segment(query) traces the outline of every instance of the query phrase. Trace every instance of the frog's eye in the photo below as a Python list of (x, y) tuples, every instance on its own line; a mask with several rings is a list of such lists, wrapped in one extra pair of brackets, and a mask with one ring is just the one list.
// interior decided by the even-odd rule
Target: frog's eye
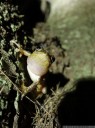
[(53, 63), (55, 61), (55, 57), (54, 56), (50, 56), (51, 63)]
[(42, 48), (40, 47), (38, 47), (34, 50), (37, 51), (42, 51)]
[(35, 51), (42, 51), (43, 49), (42, 45), (37, 45)]

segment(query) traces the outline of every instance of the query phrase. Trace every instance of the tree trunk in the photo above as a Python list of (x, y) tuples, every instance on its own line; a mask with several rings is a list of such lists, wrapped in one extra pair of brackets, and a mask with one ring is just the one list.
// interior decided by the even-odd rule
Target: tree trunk
[(62, 47), (66, 49), (68, 55), (67, 55), (69, 59), (68, 59), (70, 63), (70, 67), (67, 69), (64, 72), (67, 77), (75, 77), (79, 78), (84, 77), (91, 76), (95, 75), (94, 71), (95, 69), (94, 67), (95, 61), (94, 57), (95, 53), (95, 12), (95, 0), (56, 0), (52, 0), (50, 1), (49, 1), (51, 6), (50, 7), (50, 14), (48, 18), (47, 23), (50, 28), (50, 32), (57, 36), (61, 41), (61, 43)]

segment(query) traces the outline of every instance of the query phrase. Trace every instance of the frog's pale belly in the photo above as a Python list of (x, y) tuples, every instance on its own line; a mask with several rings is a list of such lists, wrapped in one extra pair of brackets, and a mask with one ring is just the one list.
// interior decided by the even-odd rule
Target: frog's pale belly
[(40, 76), (34, 74), (34, 72), (33, 74), (29, 68), (28, 64), (27, 66), (27, 69), (30, 77), (33, 82), (38, 82), (40, 80)]

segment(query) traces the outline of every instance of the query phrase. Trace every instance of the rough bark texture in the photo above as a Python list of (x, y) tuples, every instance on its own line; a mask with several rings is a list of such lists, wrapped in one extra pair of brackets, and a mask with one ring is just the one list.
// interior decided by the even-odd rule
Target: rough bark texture
[(95, 75), (95, 67), (94, 69), (95, 61), (94, 57), (95, 53), (95, 35), (94, 37), (95, 31), (95, 22), (94, 24), (95, 18), (95, 2), (94, 0), (88, 1), (90, 0), (54, 0), (56, 1), (51, 0), (51, 11), (47, 24), (49, 24), (50, 28), (50, 31), (56, 35), (61, 39), (61, 46), (67, 50), (67, 56), (69, 57), (70, 69), (65, 70), (65, 73), (67, 77), (69, 76), (70, 78), (75, 77), (80, 78), (84, 77), (93, 76)]

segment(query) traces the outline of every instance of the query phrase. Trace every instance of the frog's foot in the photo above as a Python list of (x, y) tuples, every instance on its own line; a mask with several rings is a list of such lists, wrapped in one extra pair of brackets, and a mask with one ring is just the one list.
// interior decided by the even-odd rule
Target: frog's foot
[(47, 89), (46, 86), (44, 86), (40, 84), (38, 84), (36, 90), (36, 99), (40, 98), (44, 95), (42, 94), (46, 94), (47, 93)]
[(23, 97), (27, 95), (29, 92), (33, 92), (33, 91), (37, 86), (38, 82), (34, 82), (36, 83), (33, 83), (28, 87), (25, 86), (24, 83), (22, 83), (21, 88), (22, 94), (21, 99), (23, 99)]
[(46, 87), (42, 85), (37, 82), (32, 83), (29, 87), (26, 87), (24, 83), (25, 82), (23, 82), (20, 88), (21, 92), (22, 92), (21, 99), (23, 99), (29, 92), (34, 93), (34, 94), (36, 98), (37, 99), (43, 95), (44, 94), (46, 94), (47, 90), (47, 88)]

